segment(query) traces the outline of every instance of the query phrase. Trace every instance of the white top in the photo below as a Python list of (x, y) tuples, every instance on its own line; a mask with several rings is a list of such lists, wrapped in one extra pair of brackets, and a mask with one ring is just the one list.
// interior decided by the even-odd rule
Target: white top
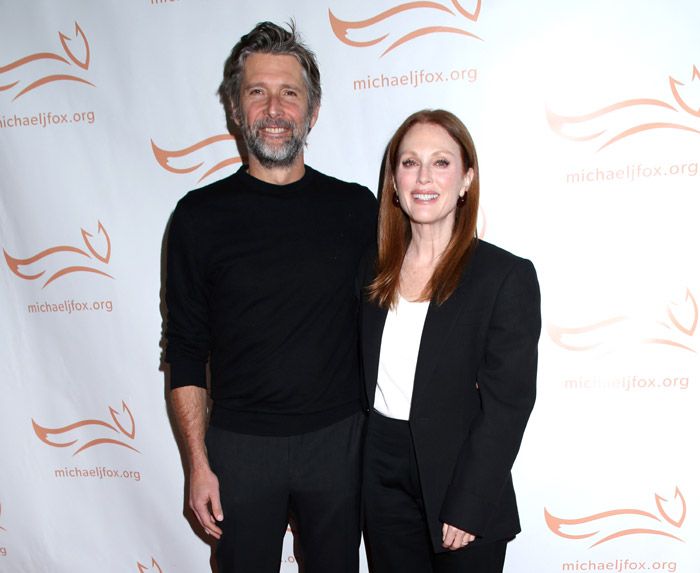
[(420, 302), (410, 302), (399, 296), (397, 307), (388, 311), (381, 342), (377, 384), (373, 408), (384, 416), (407, 421), (409, 417), (418, 354), (423, 328), (430, 301)]

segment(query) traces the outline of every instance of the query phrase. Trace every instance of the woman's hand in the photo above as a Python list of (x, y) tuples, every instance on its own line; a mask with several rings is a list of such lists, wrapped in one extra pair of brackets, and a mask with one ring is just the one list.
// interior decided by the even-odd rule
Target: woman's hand
[(444, 523), (442, 527), (442, 546), (447, 549), (454, 550), (460, 549), (464, 547), (474, 540), (475, 536), (449, 524)]

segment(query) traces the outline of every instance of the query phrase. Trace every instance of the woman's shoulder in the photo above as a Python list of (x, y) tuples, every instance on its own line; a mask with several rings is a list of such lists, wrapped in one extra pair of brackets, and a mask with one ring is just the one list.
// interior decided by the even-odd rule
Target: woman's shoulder
[(534, 266), (530, 260), (515, 254), (503, 248), (483, 240), (478, 240), (475, 248), (473, 257), (468, 267), (500, 273), (507, 273), (515, 267), (522, 268), (530, 268), (534, 271)]
[(476, 245), (475, 251), (475, 255), (485, 259), (501, 262), (514, 262), (527, 260), (522, 257), (492, 243), (479, 239)]

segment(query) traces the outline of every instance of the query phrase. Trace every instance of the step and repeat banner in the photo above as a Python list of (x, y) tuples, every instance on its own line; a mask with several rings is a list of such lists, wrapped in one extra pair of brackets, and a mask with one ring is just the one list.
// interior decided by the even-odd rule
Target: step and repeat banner
[[(506, 569), (509, 573), (584, 571), (696, 573), (700, 570), (700, 467), (696, 443), (700, 428), (698, 304), (700, 297), (700, 174), (700, 5), (693, 0), (560, 2), (556, 0), (311, 1), (255, 0), (30, 0), (0, 0), (0, 381), (0, 572), (204, 573), (211, 571), (211, 549), (185, 508), (182, 462), (169, 415), (162, 359), (163, 247), (166, 226), (177, 200), (188, 191), (231, 174), (241, 163), (216, 95), (224, 60), (235, 42), (261, 20), (295, 21), (304, 39), (319, 56), (324, 93), (320, 118), (310, 137), (306, 161), (321, 171), (377, 189), (381, 157), (391, 134), (407, 115), (421, 108), (447, 108), (461, 117), (474, 135), (482, 170), (481, 236), (535, 262), (543, 291), (543, 318), (538, 401), (514, 471), (524, 531), (509, 546)], [(290, 532), (281, 559), (281, 572), (297, 572)]]

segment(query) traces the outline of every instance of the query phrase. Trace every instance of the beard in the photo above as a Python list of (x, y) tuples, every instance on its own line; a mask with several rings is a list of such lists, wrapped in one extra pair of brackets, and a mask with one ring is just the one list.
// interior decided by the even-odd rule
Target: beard
[[(265, 168), (288, 167), (293, 164), (305, 146), (307, 137), (311, 127), (311, 117), (308, 113), (304, 119), (302, 127), (291, 121), (280, 119), (274, 119), (268, 118), (259, 120), (249, 126), (244, 115), (241, 124), (241, 131), (249, 153), (255, 157)], [(268, 144), (261, 133), (265, 128), (281, 128), (291, 130), (291, 135), (287, 141), (274, 144)]]

